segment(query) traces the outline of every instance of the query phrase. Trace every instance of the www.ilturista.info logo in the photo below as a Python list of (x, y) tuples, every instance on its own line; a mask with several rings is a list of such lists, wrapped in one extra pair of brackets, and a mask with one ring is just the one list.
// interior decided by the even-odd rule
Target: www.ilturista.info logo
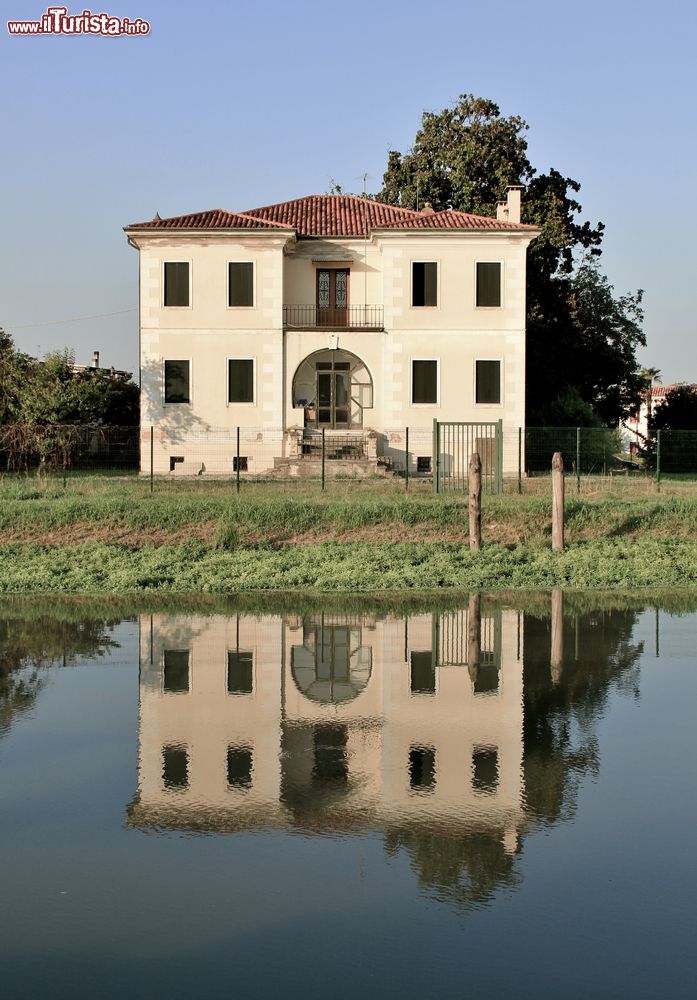
[(86, 8), (79, 14), (68, 14), (67, 7), (49, 7), (40, 17), (39, 21), (7, 21), (8, 33), (15, 35), (51, 35), (56, 34), (118, 36), (127, 35), (131, 36), (146, 35), (151, 31), (149, 22), (140, 18), (133, 20), (126, 17), (122, 18), (105, 13), (94, 13)]

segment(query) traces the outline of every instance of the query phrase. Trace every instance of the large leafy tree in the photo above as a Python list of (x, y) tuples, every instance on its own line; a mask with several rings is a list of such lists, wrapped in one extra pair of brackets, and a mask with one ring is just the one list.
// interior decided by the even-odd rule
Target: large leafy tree
[(435, 210), (451, 209), (492, 216), (509, 183), (524, 185), (523, 221), (540, 227), (541, 235), (532, 243), (528, 258), (527, 312), (528, 350), (527, 375), (528, 425), (550, 420), (553, 404), (575, 390), (604, 423), (615, 423), (635, 405), (642, 389), (635, 349), (645, 342), (641, 330), (640, 294), (615, 298), (611, 287), (592, 262), (600, 254), (604, 225), (580, 221), (579, 183), (554, 169), (539, 175), (528, 158), (526, 121), (517, 116), (503, 117), (494, 101), (463, 94), (452, 108), (424, 114), (412, 148), (407, 154), (391, 150), (378, 199), (411, 208), (430, 202)]

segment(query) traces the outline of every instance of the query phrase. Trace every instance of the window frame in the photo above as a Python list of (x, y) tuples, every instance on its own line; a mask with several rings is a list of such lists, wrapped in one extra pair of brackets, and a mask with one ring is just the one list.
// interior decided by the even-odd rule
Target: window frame
[[(255, 696), (257, 691), (257, 681), (256, 677), (257, 663), (257, 651), (256, 646), (252, 646), (244, 648), (237, 646), (226, 646), (224, 665), (224, 692), (226, 697), (233, 698), (251, 698)], [(240, 652), (251, 653), (252, 661), (252, 690), (249, 692), (231, 692), (228, 687), (228, 675), (229, 661), (228, 654), (232, 652), (240, 654)]]
[[(257, 407), (257, 360), (255, 356), (248, 356), (244, 357), (238, 356), (234, 357), (226, 357), (225, 371), (226, 373), (226, 407), (233, 407), (242, 406), (251, 407)], [(235, 402), (230, 400), (230, 361), (252, 361), (252, 392), (253, 398), (251, 402)]]
[[(473, 405), (478, 408), (491, 408), (502, 409), (504, 406), (504, 359), (501, 357), (475, 357), (473, 360)], [(499, 403), (491, 403), (477, 402), (477, 366), (478, 362), (497, 362), (499, 365)]]
[[(504, 309), (504, 290), (505, 286), (504, 279), (504, 261), (500, 259), (495, 260), (489, 259), (481, 259), (477, 258), (474, 263), (473, 298), (473, 302), (475, 310), (493, 311)], [(479, 305), (477, 301), (477, 270), (479, 264), (498, 264), (500, 269), (500, 286), (499, 305), (495, 306)]]
[[(191, 647), (163, 647), (161, 655), (161, 694), (166, 695), (171, 695), (177, 697), (191, 695), (193, 686), (193, 651)], [(168, 691), (165, 687), (165, 654), (168, 652), (186, 652), (188, 656), (187, 666), (188, 670), (188, 687), (186, 691)]]
[[(412, 258), (410, 261), (410, 309), (422, 310), (425, 309), (440, 309), (440, 282), (441, 262), (439, 258), (430, 259)], [(436, 265), (436, 302), (432, 305), (414, 305), (413, 299), (414, 297), (414, 272), (413, 268), (416, 263), (423, 264), (427, 264), (431, 263)]]
[[(193, 259), (178, 257), (174, 259), (162, 259), (161, 264), (161, 281), (160, 285), (161, 289), (161, 308), (169, 310), (191, 310), (193, 307)], [(165, 264), (184, 263), (188, 264), (189, 285), (188, 296), (189, 300), (188, 305), (184, 306), (165, 305)]]
[[(193, 406), (193, 357), (168, 358), (162, 357), (161, 380), (162, 378), (161, 391), (162, 407), (177, 406)], [(166, 383), (165, 368), (166, 362), (171, 362), (174, 361), (186, 361), (189, 365), (189, 402), (166, 402)]]
[[(441, 391), (441, 369), (440, 358), (428, 357), (412, 357), (410, 360), (410, 393), (409, 391), (410, 406), (422, 408), (425, 407), (440, 407)], [(432, 402), (420, 403), (414, 402), (414, 362), (424, 362), (422, 361), (434, 362), (436, 365), (436, 401)]]
[[(256, 285), (257, 271), (256, 260), (252, 260), (246, 259), (242, 260), (236, 259), (231, 259), (226, 262), (226, 309), (232, 311), (244, 310), (247, 311), (256, 309), (257, 305), (257, 294)], [(235, 305), (230, 304), (230, 264), (251, 264), (253, 269), (252, 278), (252, 304), (247, 306)]]

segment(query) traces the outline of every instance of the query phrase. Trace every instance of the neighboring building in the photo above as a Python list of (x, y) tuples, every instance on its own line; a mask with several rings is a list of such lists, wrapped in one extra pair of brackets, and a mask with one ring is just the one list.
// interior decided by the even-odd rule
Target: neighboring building
[[(140, 316), (141, 418), (144, 437), (154, 428), (154, 472), (230, 474), (236, 465), (234, 443), (237, 426), (242, 436), (241, 469), (254, 475), (279, 466), (295, 474), (324, 429), (334, 457), (361, 455), (367, 464), (381, 456), (395, 467), (404, 462), (404, 427), (414, 428), (409, 459), (411, 471), (428, 471), (432, 460), (432, 421), (501, 422), (505, 432), (525, 425), (525, 313), (526, 249), (540, 230), (520, 223), (520, 188), (510, 188), (494, 219), (428, 208), (418, 212), (346, 195), (313, 196), (240, 213), (217, 210), (126, 226), (129, 242), (140, 251)], [(517, 469), (517, 435), (509, 434), (504, 448), (503, 471)], [(149, 449), (143, 449), (145, 467), (149, 467)]]
[[(645, 396), (639, 407), (621, 426), (621, 430), (628, 441), (628, 446), (630, 453), (635, 454), (644, 447), (648, 434), (649, 415), (654, 413), (665, 401), (667, 395), (684, 383), (677, 384), (665, 384), (650, 385), (650, 401)], [(697, 385), (691, 385), (692, 388), (697, 389)]]
[(132, 376), (132, 372), (121, 370), (117, 370), (112, 366), (108, 368), (100, 366), (100, 352), (94, 350), (91, 363), (88, 365), (74, 363), (70, 366), (73, 373), (77, 376), (82, 376), (95, 374), (99, 374), (100, 376), (115, 379), (130, 379)]

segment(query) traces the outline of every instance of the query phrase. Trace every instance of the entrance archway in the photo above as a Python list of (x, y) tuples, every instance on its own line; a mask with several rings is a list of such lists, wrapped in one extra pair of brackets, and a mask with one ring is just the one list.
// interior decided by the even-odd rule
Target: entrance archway
[(298, 367), (293, 378), (292, 389), (293, 406), (304, 408), (304, 427), (314, 429), (358, 429), (363, 427), (363, 410), (373, 406), (373, 382), (365, 363), (353, 353), (341, 349), (332, 350), (328, 349), (315, 352), (307, 357)]

